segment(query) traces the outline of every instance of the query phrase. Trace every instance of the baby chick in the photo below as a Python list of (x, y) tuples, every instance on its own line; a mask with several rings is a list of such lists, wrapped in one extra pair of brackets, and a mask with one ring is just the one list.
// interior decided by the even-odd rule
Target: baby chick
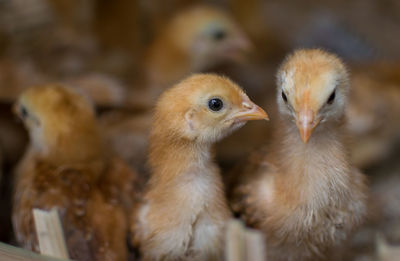
[(134, 216), (133, 222), (131, 226), (135, 241), (139, 246), (145, 260), (220, 260), (223, 246), (223, 232), (225, 223), (231, 216), (225, 197), (222, 182), (217, 165), (213, 161), (212, 145), (216, 142), (242, 126), (249, 120), (267, 119), (267, 115), (261, 108), (254, 104), (240, 88), (228, 79), (214, 75), (200, 74), (189, 77), (164, 93), (156, 105), (150, 138), (150, 150), (149, 163), (151, 167), (152, 173), (142, 204)]
[[(193, 72), (201, 72), (206, 70), (210, 67), (226, 61), (237, 62), (250, 47), (250, 42), (232, 18), (224, 12), (213, 7), (205, 5), (199, 5), (182, 10), (167, 23), (149, 47), (147, 51), (145, 65), (145, 82), (142, 89), (133, 89), (127, 103), (131, 106), (149, 109), (153, 107), (159, 95), (168, 87), (179, 81)], [(148, 116), (145, 114), (140, 116), (134, 115), (129, 117), (113, 112), (102, 117), (102, 126), (109, 141), (121, 157), (136, 167), (143, 168), (142, 156), (148, 145), (147, 136), (150, 126), (144, 118)], [(138, 161), (142, 163), (137, 165)]]
[(319, 50), (299, 50), (288, 56), (277, 73), (277, 100), (281, 118), (280, 127), (269, 155), (255, 155), (259, 159), (248, 163), (243, 173), (243, 179), (234, 191), (233, 208), (240, 213), (248, 224), (262, 230), (266, 235), (269, 260), (326, 260), (329, 250), (339, 246), (349, 235), (352, 230), (363, 221), (366, 214), (366, 187), (363, 175), (351, 165), (347, 151), (344, 114), (349, 89), (348, 76), (345, 66), (335, 55)]
[(25, 155), (16, 170), (12, 217), (15, 235), (19, 244), (25, 248), (39, 252), (37, 237), (35, 233), (32, 209), (37, 208), (48, 210), (55, 207), (59, 210), (70, 257), (75, 260), (126, 260), (127, 252), (125, 241), (126, 237), (128, 206), (132, 204), (130, 197), (133, 184), (133, 174), (121, 162), (109, 156), (104, 147), (92, 106), (82, 97), (70, 89), (57, 86), (50, 85), (27, 89), (19, 98), (14, 107), (16, 114), (21, 118), (29, 132), (30, 138), (30, 144)]

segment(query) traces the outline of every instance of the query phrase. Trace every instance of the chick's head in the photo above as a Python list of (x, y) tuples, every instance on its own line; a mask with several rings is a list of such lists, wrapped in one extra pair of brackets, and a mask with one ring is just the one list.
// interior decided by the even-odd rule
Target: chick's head
[(211, 143), (215, 142), (244, 125), (247, 121), (252, 120), (269, 119), (265, 111), (252, 102), (244, 92), (233, 82), (226, 78), (210, 74), (199, 74), (189, 77), (164, 93), (157, 104), (155, 112), (155, 117), (152, 130), (158, 133), (163, 132), (169, 135), (196, 141), (203, 143)]
[(243, 59), (246, 52), (251, 49), (251, 44), (247, 37), (237, 24), (233, 20), (229, 15), (222, 11), (210, 6), (199, 5), (182, 11), (168, 24), (166, 32), (171, 38), (175, 45), (190, 57), (192, 65), (194, 71), (200, 71), (211, 66), (217, 65), (225, 61), (239, 61)]
[(281, 115), (295, 122), (300, 133), (300, 136), (304, 143), (307, 143), (314, 129), (322, 125), (326, 122), (330, 122), (341, 119), (344, 114), (345, 105), (349, 88), (348, 75), (346, 68), (340, 59), (334, 55), (318, 49), (299, 50), (288, 56), (279, 69), (277, 75), (277, 99)]
[[(61, 150), (73, 147), (77, 150), (74, 152), (78, 155), (85, 150), (82, 147), (95, 145), (98, 141), (99, 135), (93, 109), (90, 103), (82, 96), (70, 89), (55, 85), (45, 85), (47, 86), (33, 87), (28, 89), (22, 93), (14, 105), (13, 110), (23, 122), (29, 132), (33, 148), (44, 153), (55, 153)], [(82, 149), (77, 149), (80, 145)]]

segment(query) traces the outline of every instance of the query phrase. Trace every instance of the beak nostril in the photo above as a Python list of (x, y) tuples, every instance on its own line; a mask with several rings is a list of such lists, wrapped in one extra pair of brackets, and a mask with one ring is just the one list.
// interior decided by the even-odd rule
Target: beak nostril
[(254, 107), (252, 105), (246, 102), (243, 102), (242, 105), (244, 107), (247, 109), (251, 109)]
[(253, 120), (261, 120), (263, 119), (267, 120), (269, 119), (267, 113), (261, 108), (252, 102), (250, 101), (245, 101), (241, 103), (242, 107), (239, 111), (238, 111), (233, 114), (232, 119), (234, 119), (236, 123), (237, 122), (241, 122)]

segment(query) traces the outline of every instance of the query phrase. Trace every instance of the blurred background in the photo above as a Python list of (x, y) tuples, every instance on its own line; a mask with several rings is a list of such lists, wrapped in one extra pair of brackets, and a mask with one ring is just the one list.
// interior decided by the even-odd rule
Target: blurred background
[[(12, 103), (23, 89), (35, 85), (56, 82), (79, 89), (92, 99), (98, 110), (100, 120), (111, 147), (133, 166), (145, 173), (146, 136), (150, 120), (149, 113), (157, 95), (155, 89), (164, 89), (192, 72), (216, 72), (230, 77), (245, 89), (251, 99), (265, 108), (272, 116), (271, 124), (252, 123), (219, 144), (217, 150), (219, 162), (226, 173), (251, 151), (268, 142), (273, 126), (275, 107), (275, 72), (287, 53), (299, 47), (318, 47), (338, 54), (346, 63), (352, 76), (353, 89), (348, 110), (349, 125), (354, 163), (369, 176), (372, 191), (371, 202), (371, 221), (352, 239), (349, 260), (391, 260), (390, 253), (400, 241), (400, 0), (332, 0), (328, 1), (306, 0), (302, 1), (280, 0), (220, 0), (210, 1), (188, 0), (84, 0), (0, 0), (0, 161), (2, 175), (0, 189), (0, 241), (13, 244), (13, 236), (10, 218), (13, 168), (23, 154), (28, 138), (23, 128), (11, 113)], [(216, 49), (221, 56), (205, 54), (199, 51), (204, 44), (213, 49), (217, 42), (228, 41), (230, 33), (241, 39), (244, 51), (239, 58), (232, 54), (232, 44), (228, 48)], [(222, 12), (223, 16), (190, 12), (191, 7), (205, 5)], [(208, 43), (199, 35), (211, 29), (215, 42)], [(221, 18), (222, 29), (216, 29), (206, 21)]]

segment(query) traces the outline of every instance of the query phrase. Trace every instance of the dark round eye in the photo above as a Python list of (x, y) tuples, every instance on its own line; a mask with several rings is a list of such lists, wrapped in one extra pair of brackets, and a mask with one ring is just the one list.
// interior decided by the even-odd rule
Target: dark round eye
[(26, 118), (28, 116), (28, 112), (25, 107), (22, 106), (20, 110), (21, 116), (21, 117)]
[(331, 95), (329, 97), (327, 101), (328, 104), (332, 104), (335, 98), (335, 91), (333, 91)]
[(221, 99), (217, 98), (214, 98), (210, 99), (208, 103), (208, 107), (213, 111), (220, 111), (223, 107), (223, 103)]
[(213, 36), (212, 34), (214, 40), (219, 41), (225, 38), (226, 36), (226, 32), (222, 30), (215, 30), (217, 31), (213, 32)]
[(282, 94), (282, 98), (286, 103), (288, 100), (286, 95), (283, 90), (282, 92), (281, 96)]

